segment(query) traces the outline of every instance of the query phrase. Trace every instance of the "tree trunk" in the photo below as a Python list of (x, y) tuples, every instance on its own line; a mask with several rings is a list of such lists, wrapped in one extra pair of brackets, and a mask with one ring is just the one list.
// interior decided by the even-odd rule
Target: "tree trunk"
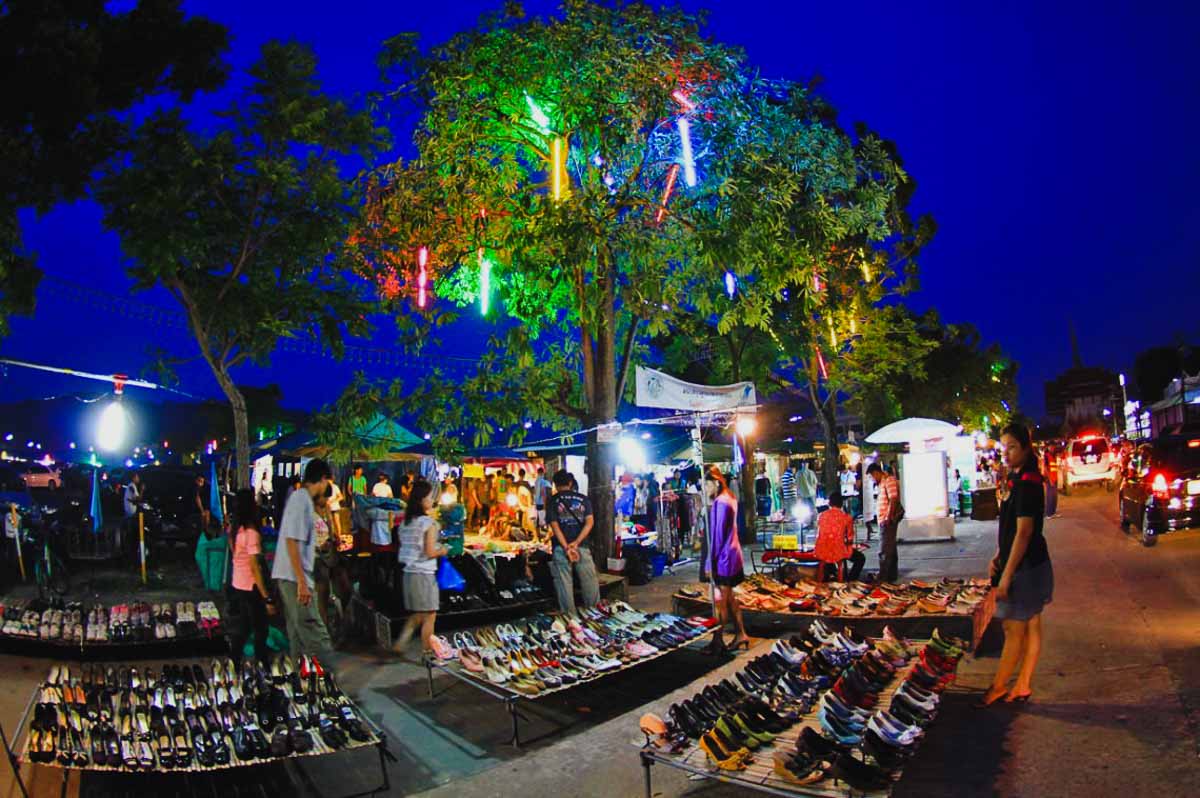
[(232, 408), (235, 434), (236, 461), (235, 468), (237, 477), (234, 484), (236, 489), (250, 489), (250, 459), (248, 425), (248, 413), (244, 397), (228, 373), (218, 368), (213, 368), (214, 373)]
[[(582, 337), (585, 347), (591, 342), (595, 345), (590, 370), (585, 357), (585, 386), (590, 389), (588, 404), (591, 412), (589, 426), (593, 427), (615, 421), (618, 401), (616, 394), (616, 324), (615, 291), (611, 277), (600, 276), (604, 290), (604, 298), (594, 335), (590, 336), (585, 332)], [(616, 458), (613, 443), (600, 443), (598, 431), (594, 430), (587, 436), (587, 467), (590, 497), (593, 507), (594, 527), (590, 537), (593, 555), (598, 570), (607, 570), (607, 560), (613, 548), (614, 530), (614, 506), (613, 477)]]
[(587, 471), (589, 487), (589, 496), (593, 509), (594, 528), (590, 538), (593, 556), (599, 571), (607, 570), (607, 561), (613, 550), (613, 535), (615, 520), (615, 497), (612, 478), (616, 462), (613, 444), (598, 442), (598, 432), (592, 430), (587, 437)]
[(743, 438), (745, 460), (739, 476), (742, 496), (738, 497), (743, 509), (742, 514), (747, 528), (742, 531), (741, 539), (743, 543), (753, 543), (756, 539), (756, 521), (757, 515), (755, 482), (757, 473), (755, 460), (752, 445)]
[(831, 396), (827, 402), (817, 405), (817, 414), (820, 419), (824, 435), (825, 453), (822, 475), (822, 479), (827, 497), (840, 490), (839, 462), (840, 454), (836, 423), (836, 398)]

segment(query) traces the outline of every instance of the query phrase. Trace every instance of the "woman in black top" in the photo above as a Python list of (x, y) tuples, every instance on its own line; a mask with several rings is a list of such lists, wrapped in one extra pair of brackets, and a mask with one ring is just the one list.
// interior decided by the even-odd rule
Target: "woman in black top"
[[(1042, 640), (1041, 612), (1053, 595), (1053, 571), (1042, 529), (1045, 511), (1044, 480), (1039, 471), (1028, 428), (1014, 423), (1003, 430), (1001, 441), (1008, 470), (1002, 490), (1006, 497), (1000, 507), (998, 550), (990, 565), (991, 580), (996, 589), (996, 617), (1002, 619), (1005, 643), (995, 677), (981, 704), (987, 706), (1004, 697), (1006, 702), (1027, 701), (1032, 694), (1031, 682), (1040, 652)], [(1014, 685), (1009, 690), (1008, 683), (1019, 663), (1020, 668)]]

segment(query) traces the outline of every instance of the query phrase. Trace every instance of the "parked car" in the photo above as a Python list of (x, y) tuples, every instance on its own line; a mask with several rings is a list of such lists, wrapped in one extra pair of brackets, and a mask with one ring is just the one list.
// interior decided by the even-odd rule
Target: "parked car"
[(181, 468), (153, 467), (139, 470), (143, 485), (142, 497), (147, 508), (145, 521), (150, 535), (153, 539), (180, 541), (194, 543), (200, 533), (200, 515), (195, 503), (195, 479), (198, 472)]
[(1112, 490), (1117, 473), (1109, 442), (1100, 435), (1086, 435), (1070, 440), (1063, 454), (1061, 483), (1063, 494), (1069, 494), (1072, 488), (1080, 484), (1099, 482), (1104, 482), (1107, 489)]
[(57, 489), (62, 483), (61, 471), (56, 467), (52, 467), (36, 463), (31, 463), (22, 474), (26, 486), (31, 489), (40, 488)]
[(1158, 535), (1184, 529), (1200, 527), (1200, 428), (1180, 429), (1162, 435), (1153, 442), (1139, 446), (1130, 457), (1119, 493), (1120, 522), (1123, 529), (1137, 528), (1145, 545), (1152, 545)]

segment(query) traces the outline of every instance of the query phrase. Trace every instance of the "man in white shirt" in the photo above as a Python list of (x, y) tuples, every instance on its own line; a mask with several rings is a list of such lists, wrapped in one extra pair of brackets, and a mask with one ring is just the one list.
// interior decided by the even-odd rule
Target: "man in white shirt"
[(315, 586), (314, 568), (316, 543), (314, 498), (325, 493), (331, 479), (331, 470), (322, 459), (312, 459), (305, 467), (302, 487), (288, 497), (279, 528), (280, 546), (277, 550), (271, 574), (281, 598), (292, 657), (298, 657), (302, 654), (316, 655), (328, 665), (332, 651), (331, 639), (313, 598)]
[(372, 487), (372, 496), (379, 498), (393, 498), (393, 493), (387, 475), (383, 473), (379, 474), (377, 483)]

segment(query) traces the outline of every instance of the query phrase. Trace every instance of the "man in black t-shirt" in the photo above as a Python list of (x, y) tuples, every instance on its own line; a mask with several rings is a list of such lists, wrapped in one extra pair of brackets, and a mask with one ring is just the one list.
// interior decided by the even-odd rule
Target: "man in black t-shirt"
[(588, 497), (572, 489), (574, 483), (572, 474), (560, 469), (553, 478), (555, 492), (547, 502), (546, 518), (552, 532), (553, 554), (551, 564), (551, 571), (560, 608), (563, 612), (573, 612), (575, 608), (572, 568), (579, 579), (584, 606), (595, 606), (599, 601), (599, 587), (593, 558), (587, 540), (593, 529), (594, 521), (592, 506)]

